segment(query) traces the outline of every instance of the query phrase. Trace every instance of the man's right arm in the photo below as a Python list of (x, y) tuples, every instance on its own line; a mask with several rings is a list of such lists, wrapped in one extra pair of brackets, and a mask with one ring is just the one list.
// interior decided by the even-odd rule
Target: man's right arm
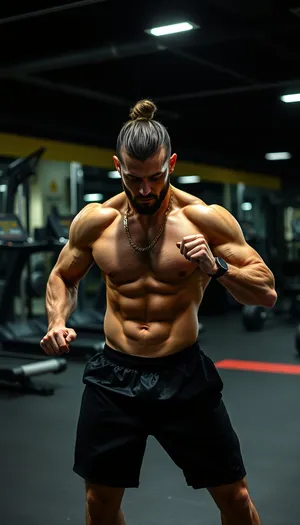
[[(92, 245), (96, 241), (107, 226), (112, 223), (117, 213), (114, 209), (102, 209), (100, 204), (93, 204), (85, 207), (75, 218), (71, 224), (68, 243), (62, 250), (54, 267), (48, 279), (46, 293), (46, 309), (48, 320), (48, 333), (41, 342), (41, 346), (49, 353), (53, 353), (52, 350), (56, 351), (65, 345), (76, 337), (75, 331), (71, 338), (67, 338), (69, 329), (65, 328), (68, 319), (76, 308), (77, 302), (78, 285), (80, 281), (86, 274), (94, 263), (92, 252)], [(62, 341), (62, 335), (65, 331), (65, 341)]]
[(69, 241), (60, 254), (56, 264), (51, 273), (47, 284), (46, 295), (46, 309), (48, 320), (48, 331), (58, 326), (65, 326), (67, 321), (76, 307), (77, 303), (78, 285), (80, 281), (88, 271), (93, 263), (92, 250), (88, 247), (81, 246), (76, 239), (71, 234)]
[(68, 243), (61, 252), (48, 280), (46, 295), (46, 309), (48, 317), (49, 330), (59, 325), (64, 325), (76, 307), (78, 287), (80, 281), (87, 273), (93, 264), (92, 245), (100, 236), (102, 231), (112, 222), (116, 214), (115, 210), (109, 209), (102, 209), (101, 205), (97, 204), (92, 204), (85, 207), (75, 218), (71, 224)]

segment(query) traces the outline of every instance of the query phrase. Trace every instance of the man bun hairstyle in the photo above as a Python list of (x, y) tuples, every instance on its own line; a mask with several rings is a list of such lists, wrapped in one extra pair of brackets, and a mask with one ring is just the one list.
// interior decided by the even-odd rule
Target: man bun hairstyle
[(122, 163), (122, 152), (124, 151), (131, 157), (140, 161), (144, 161), (159, 151), (161, 147), (164, 147), (166, 154), (166, 159), (171, 156), (171, 143), (169, 135), (166, 128), (159, 122), (153, 119), (158, 107), (150, 100), (139, 100), (134, 107), (130, 111), (130, 120), (124, 124), (120, 132), (117, 140), (116, 153)]
[(132, 121), (137, 120), (152, 120), (154, 116), (157, 111), (157, 107), (156, 106), (152, 101), (148, 100), (141, 100), (131, 109), (130, 113), (130, 117)]

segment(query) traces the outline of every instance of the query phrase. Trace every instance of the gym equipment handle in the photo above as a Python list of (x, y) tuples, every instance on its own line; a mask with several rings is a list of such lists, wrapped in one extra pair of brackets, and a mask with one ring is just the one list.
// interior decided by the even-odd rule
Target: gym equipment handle
[(14, 368), (11, 374), (16, 377), (21, 376), (25, 377), (29, 377), (34, 375), (38, 375), (46, 373), (59, 373), (64, 371), (67, 367), (67, 363), (66, 359), (50, 359), (43, 362), (36, 362), (29, 364), (19, 366)]

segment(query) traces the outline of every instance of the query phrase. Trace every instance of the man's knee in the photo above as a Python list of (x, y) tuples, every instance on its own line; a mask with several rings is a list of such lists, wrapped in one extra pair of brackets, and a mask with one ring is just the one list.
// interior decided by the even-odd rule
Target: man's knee
[(248, 512), (251, 508), (251, 501), (249, 493), (247, 488), (245, 487), (241, 487), (235, 492), (231, 495), (228, 496), (227, 506), (228, 508), (232, 508), (236, 513), (241, 513)]
[(115, 488), (86, 483), (86, 496), (87, 518), (87, 525), (116, 525), (124, 492), (124, 488)]
[(246, 515), (251, 512), (252, 504), (247, 485), (245, 480), (244, 480), (232, 485), (224, 486), (214, 489), (210, 489), (210, 492), (218, 506), (222, 514), (226, 516), (241, 515), (241, 516)]

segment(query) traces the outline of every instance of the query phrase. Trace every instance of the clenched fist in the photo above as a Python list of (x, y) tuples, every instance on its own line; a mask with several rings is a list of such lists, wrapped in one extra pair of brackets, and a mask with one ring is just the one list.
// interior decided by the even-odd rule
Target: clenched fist
[(202, 234), (197, 234), (195, 235), (187, 236), (183, 238), (181, 242), (177, 242), (176, 245), (180, 250), (181, 254), (185, 256), (185, 258), (191, 262), (197, 263), (203, 273), (207, 274), (211, 274), (215, 273), (218, 269), (215, 261), (215, 257), (212, 252), (205, 238)]
[(73, 329), (67, 328), (64, 326), (58, 326), (48, 331), (48, 332), (41, 341), (40, 345), (47, 355), (58, 355), (70, 352), (69, 351), (69, 344), (76, 339), (77, 335)]

